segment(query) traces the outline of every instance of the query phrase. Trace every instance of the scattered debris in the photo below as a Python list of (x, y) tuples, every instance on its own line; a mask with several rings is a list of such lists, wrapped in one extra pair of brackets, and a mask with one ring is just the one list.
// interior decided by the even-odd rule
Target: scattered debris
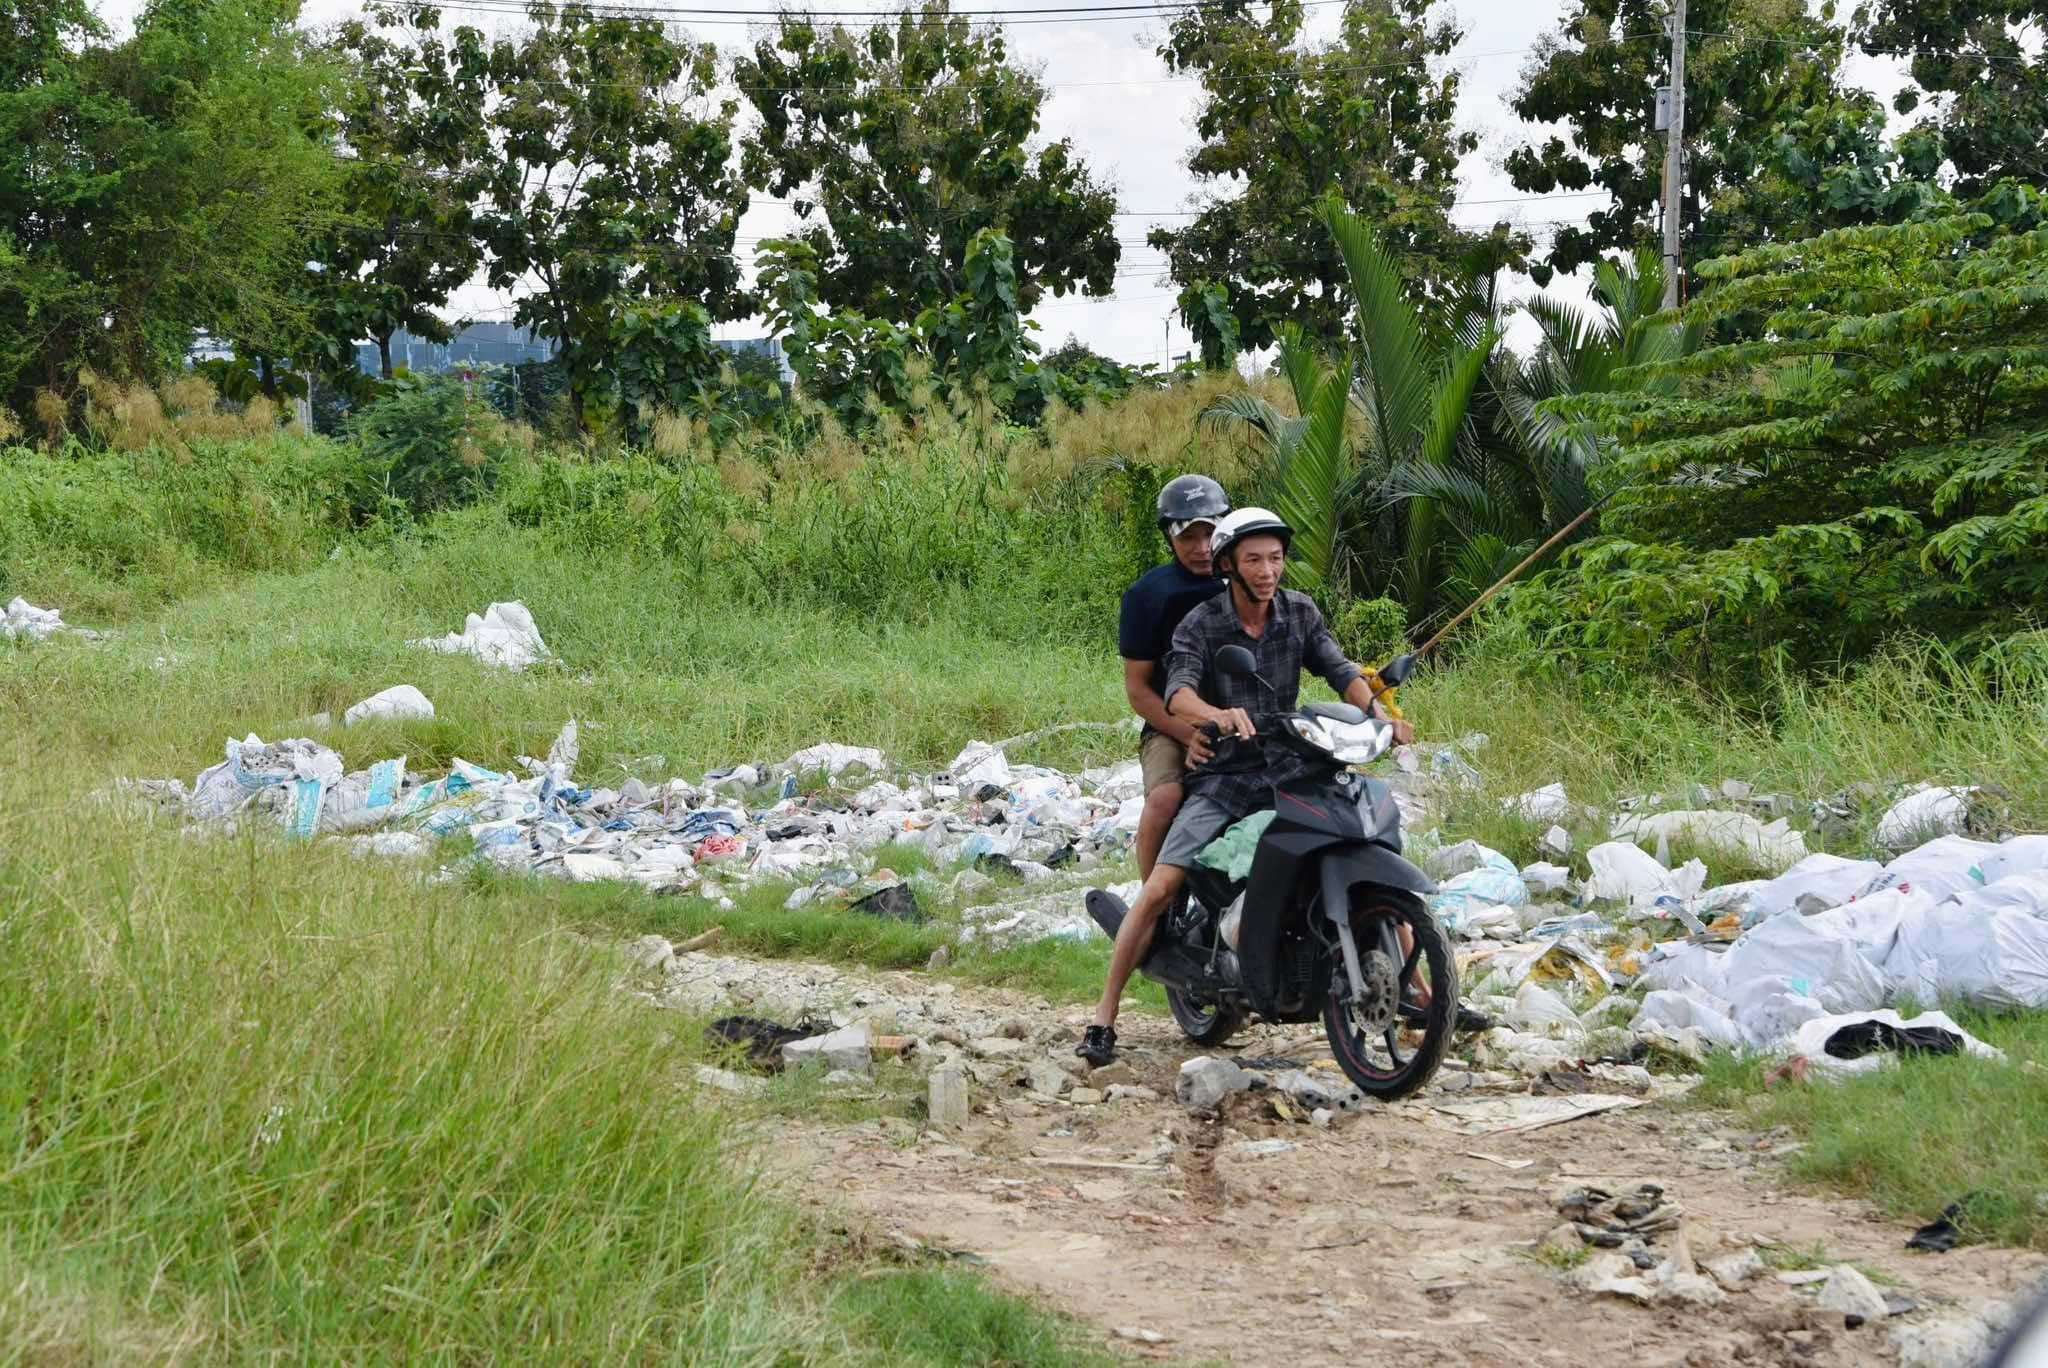
[(941, 1063), (927, 1078), (927, 1105), (928, 1119), (932, 1125), (956, 1129), (966, 1126), (969, 1118), (969, 1100), (967, 1074), (963, 1063), (956, 1058)]
[(739, 1074), (709, 1066), (699, 1066), (694, 1075), (700, 1084), (722, 1091), (738, 1095), (757, 1095), (765, 1089), (767, 1081), (757, 1077)]
[(343, 714), (344, 726), (375, 719), (402, 720), (430, 719), (435, 716), (434, 704), (417, 688), (409, 684), (401, 684), (385, 689), (351, 706)]
[(822, 1062), (828, 1071), (848, 1071), (864, 1076), (872, 1071), (872, 1058), (868, 1023), (859, 1022), (818, 1036), (809, 1036), (784, 1043), (781, 1048), (785, 1068), (798, 1068)]
[(40, 642), (60, 633), (72, 635), (88, 640), (103, 640), (104, 634), (93, 630), (72, 627), (64, 623), (58, 610), (41, 608), (31, 604), (24, 598), (16, 597), (7, 604), (4, 613), (0, 613), (0, 639)]
[(1621, 1096), (1587, 1093), (1561, 1096), (1525, 1096), (1456, 1101), (1433, 1101), (1423, 1104), (1423, 1111), (1454, 1119), (1443, 1123), (1426, 1116), (1431, 1122), (1467, 1135), (1491, 1135), (1533, 1130), (1580, 1119), (1606, 1111), (1643, 1106), (1641, 1099)]
[(1846, 1328), (1855, 1329), (1865, 1324), (1883, 1321), (1889, 1315), (1885, 1299), (1861, 1272), (1846, 1263), (1832, 1267), (1826, 1281), (1821, 1287), (1818, 1304), (1822, 1309), (1841, 1312)]
[[(704, 1029), (706, 1040), (714, 1044), (744, 1045), (750, 1061), (760, 1067), (778, 1068), (783, 1066), (785, 1046), (825, 1034), (830, 1027), (808, 1019), (793, 1027), (786, 1027), (774, 1021), (761, 1018), (735, 1015), (717, 1019)], [(674, 951), (664, 957), (647, 943), (663, 939), (651, 936), (636, 944), (636, 948), (649, 946), (642, 961), (658, 960), (660, 969), (665, 972), (674, 964)]]
[(1906, 1242), (1906, 1248), (1927, 1253), (1942, 1253), (1952, 1251), (1963, 1238), (1961, 1223), (1968, 1208), (1978, 1194), (1972, 1193), (1946, 1206), (1933, 1221), (1916, 1229)]
[(519, 601), (491, 603), (482, 615), (468, 614), (462, 631), (435, 638), (409, 640), (410, 646), (450, 653), (470, 654), (487, 664), (517, 672), (539, 662), (554, 659), (541, 636), (530, 611)]
[(1182, 1063), (1175, 1084), (1176, 1098), (1191, 1112), (1211, 1111), (1228, 1095), (1251, 1088), (1262, 1081), (1259, 1075), (1246, 1071), (1232, 1061), (1211, 1056), (1199, 1056)]

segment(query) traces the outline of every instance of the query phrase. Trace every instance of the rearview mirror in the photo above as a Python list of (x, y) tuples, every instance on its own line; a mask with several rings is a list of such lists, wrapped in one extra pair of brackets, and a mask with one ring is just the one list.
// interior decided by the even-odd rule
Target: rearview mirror
[(1385, 687), (1390, 689), (1398, 687), (1405, 682), (1412, 672), (1416, 662), (1416, 657), (1412, 652), (1396, 658), (1378, 669), (1379, 679)]
[(1254, 677), (1256, 673), (1256, 662), (1251, 652), (1242, 646), (1233, 644), (1221, 648), (1217, 654), (1215, 663), (1218, 670), (1225, 675), (1240, 678)]

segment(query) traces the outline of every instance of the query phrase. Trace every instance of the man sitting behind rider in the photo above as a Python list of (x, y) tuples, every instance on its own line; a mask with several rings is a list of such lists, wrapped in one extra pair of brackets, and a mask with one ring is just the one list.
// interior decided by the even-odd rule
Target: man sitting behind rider
[(1145, 724), (1139, 741), (1144, 803), (1134, 842), (1141, 879), (1150, 875), (1161, 844), (1183, 800), (1183, 779), (1193, 750), (1196, 764), (1209, 755), (1193, 721), (1169, 715), (1165, 704), (1166, 657), (1179, 624), (1194, 607), (1221, 594), (1224, 586), (1212, 573), (1210, 543), (1215, 523), (1230, 511), (1226, 493), (1217, 481), (1201, 475), (1182, 475), (1164, 485), (1156, 501), (1157, 521), (1174, 557), (1140, 576), (1122, 596), (1119, 623), (1119, 647), (1129, 704)]
[[(1293, 530), (1265, 508), (1246, 508), (1229, 514), (1217, 525), (1210, 548), (1214, 567), (1228, 582), (1228, 593), (1211, 598), (1188, 613), (1173, 637), (1163, 692), (1169, 714), (1199, 727), (1213, 721), (1225, 738), (1253, 737), (1252, 711), (1293, 712), (1304, 668), (1322, 676), (1345, 701), (1385, 719), (1362, 669), (1344, 656), (1311, 597), (1279, 587)], [(1180, 892), (1198, 853), (1235, 821), (1271, 805), (1271, 787), (1290, 778), (1298, 760), (1281, 756), (1272, 770), (1250, 758), (1254, 768), (1222, 771), (1213, 763), (1188, 771), (1185, 801), (1167, 833), (1155, 865), (1118, 931), (1103, 997), (1076, 1053), (1098, 1067), (1115, 1056), (1114, 1026), (1124, 986), (1151, 946), (1156, 920)], [(1254, 680), (1220, 676), (1209, 668), (1222, 647), (1235, 643), (1249, 649), (1270, 692)], [(1397, 741), (1406, 742), (1413, 734), (1406, 722), (1395, 722)]]

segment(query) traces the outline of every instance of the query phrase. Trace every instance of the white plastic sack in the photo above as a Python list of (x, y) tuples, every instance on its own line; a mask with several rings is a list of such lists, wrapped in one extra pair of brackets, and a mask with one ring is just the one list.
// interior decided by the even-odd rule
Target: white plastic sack
[(1815, 999), (1831, 1012), (1859, 1011), (1877, 1007), (1890, 998), (1890, 983), (1885, 973), (1865, 956), (1839, 923), (1827, 920), (1833, 913), (1814, 918), (1780, 916), (1744, 933), (1723, 956), (1720, 995), (1731, 999), (1745, 983), (1772, 977), (1787, 979), (1794, 991)]
[(1635, 1033), (1658, 1032), (1674, 1036), (1688, 1028), (1698, 1029), (1716, 1044), (1728, 1049), (1741, 1049), (1746, 1045), (1742, 1033), (1725, 1012), (1725, 1005), (1695, 984), (1650, 992), (1629, 1027)]
[(1516, 867), (1505, 855), (1475, 840), (1467, 839), (1452, 845), (1429, 850), (1420, 858), (1424, 868), (1436, 880), (1448, 880), (1480, 868), (1491, 868), (1513, 871)]
[(1923, 1002), (1957, 998), (1979, 1006), (2001, 1008), (2048, 1008), (2048, 922), (2029, 914), (1981, 905), (1975, 894), (1927, 908), (1902, 919), (1886, 970), (1900, 990)]
[(1867, 1022), (1882, 1022), (1901, 1029), (1936, 1028), (1961, 1037), (1963, 1051), (1977, 1057), (2003, 1061), (2005, 1054), (1966, 1032), (1945, 1013), (1930, 1010), (1910, 1019), (1902, 1019), (1897, 1012), (1889, 1009), (1818, 1017), (1803, 1024), (1789, 1042), (1789, 1053), (1806, 1057), (1810, 1070), (1825, 1077), (1842, 1077), (1876, 1071), (1899, 1056), (1889, 1051), (1879, 1051), (1850, 1060), (1827, 1054), (1826, 1045), (1829, 1039), (1844, 1028)]
[(1584, 1030), (1578, 1015), (1560, 995), (1534, 982), (1526, 981), (1517, 990), (1513, 1006), (1508, 1013), (1509, 1024), (1516, 1029), (1550, 1037), (1583, 1035)]
[(968, 787), (990, 784), (1007, 788), (1012, 782), (1012, 771), (1004, 753), (992, 743), (971, 740), (947, 768), (955, 782)]
[(1697, 892), (1697, 885), (1689, 892), (1683, 891), (1672, 875), (1656, 858), (1629, 841), (1612, 841), (1595, 846), (1587, 852), (1592, 873), (1585, 885), (1585, 893), (1589, 900), (1618, 900), (1634, 905), (1650, 904), (1662, 896), (1685, 897)]
[(1995, 851), (1984, 856), (1978, 863), (1982, 878), (1987, 885), (2018, 875), (2048, 870), (2048, 835), (2024, 835), (2013, 837), (1999, 844)]
[(1750, 814), (1732, 810), (1678, 810), (1647, 815), (1626, 814), (1616, 819), (1611, 829), (1613, 836), (1639, 841), (1647, 838), (1663, 843), (1688, 839), (1711, 850), (1750, 861), (1770, 869), (1782, 870), (1808, 855), (1803, 834), (1790, 829), (1784, 817), (1765, 823)]
[(1963, 828), (1968, 808), (1968, 799), (1978, 791), (1971, 787), (1923, 787), (1898, 800), (1881, 818), (1876, 832), (1879, 842), (1890, 849), (1900, 849), (1929, 837), (1955, 833)]
[(1891, 861), (1858, 891), (1858, 898), (1901, 886), (1925, 893), (1939, 901), (1983, 884), (1981, 861), (1999, 850), (1997, 844), (1951, 835), (1936, 838)]
[(887, 769), (886, 757), (879, 749), (830, 743), (821, 743), (795, 752), (785, 763), (787, 770), (797, 773), (821, 771), (835, 779), (851, 768), (862, 768), (878, 775)]
[(351, 706), (343, 714), (344, 725), (353, 725), (369, 719), (432, 719), (435, 715), (434, 705), (420, 690), (408, 683), (385, 689)]
[(1570, 811), (1570, 805), (1562, 782), (1552, 784), (1502, 801), (1502, 810), (1532, 822), (1555, 823), (1566, 819)]
[(1725, 980), (1727, 1014), (1742, 1034), (1746, 1046), (1757, 1051), (1769, 1051), (1792, 1037), (1805, 1022), (1827, 1015), (1828, 1009), (1793, 980), (1779, 975), (1769, 975), (1741, 981)]
[(321, 832), (351, 831), (377, 825), (396, 815), (406, 767), (405, 757), (398, 757), (379, 762), (368, 770), (347, 776), (323, 794), (315, 828)]
[(195, 779), (187, 806), (188, 815), (200, 819), (219, 818), (241, 809), (256, 793), (304, 779), (328, 788), (342, 781), (344, 764), (339, 754), (307, 738), (295, 738), (267, 744), (253, 733), (239, 741), (230, 738), (225, 744), (225, 760), (201, 772)]
[(441, 637), (411, 640), (408, 645), (449, 653), (470, 654), (487, 664), (517, 671), (551, 657), (529, 610), (520, 602), (491, 603), (482, 615), (472, 613), (466, 617), (463, 631)]
[(1826, 907), (1838, 906), (1854, 897), (1882, 872), (1883, 866), (1871, 860), (1853, 860), (1822, 852), (1816, 852), (1807, 856), (1778, 876), (1757, 889), (1750, 902), (1747, 919), (1755, 922), (1797, 910), (1802, 897), (1817, 899)]
[(12, 640), (18, 637), (34, 642), (38, 642), (66, 629), (57, 610), (40, 608), (17, 596), (7, 604), (4, 614), (0, 614), (0, 637)]
[(1532, 897), (1539, 897), (1564, 891), (1570, 883), (1571, 873), (1566, 866), (1543, 862), (1537, 862), (1523, 867), (1520, 872), (1523, 883)]
[(1728, 951), (1719, 945), (1674, 941), (1657, 945), (1646, 955), (1640, 972), (1635, 981), (1637, 986), (1657, 990), (1676, 990), (1691, 984), (1719, 997), (1723, 982), (1724, 966)]

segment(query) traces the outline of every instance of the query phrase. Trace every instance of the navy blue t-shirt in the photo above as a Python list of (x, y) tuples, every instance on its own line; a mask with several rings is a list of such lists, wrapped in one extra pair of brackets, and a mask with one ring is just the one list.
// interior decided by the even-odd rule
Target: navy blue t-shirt
[(1153, 661), (1152, 683), (1155, 690), (1163, 689), (1166, 679), (1164, 661), (1176, 629), (1193, 608), (1225, 590), (1224, 580), (1191, 574), (1176, 558), (1149, 571), (1132, 584), (1122, 597), (1119, 627), (1119, 655), (1128, 660)]

